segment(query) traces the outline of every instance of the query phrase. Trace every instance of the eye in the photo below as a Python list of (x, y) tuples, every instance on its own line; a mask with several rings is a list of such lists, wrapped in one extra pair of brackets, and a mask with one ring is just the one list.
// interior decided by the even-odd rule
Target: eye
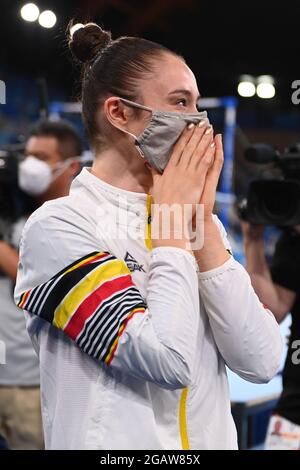
[(187, 100), (184, 98), (181, 99), (176, 102), (177, 105), (181, 105), (181, 103), (183, 103), (182, 106), (187, 106)]

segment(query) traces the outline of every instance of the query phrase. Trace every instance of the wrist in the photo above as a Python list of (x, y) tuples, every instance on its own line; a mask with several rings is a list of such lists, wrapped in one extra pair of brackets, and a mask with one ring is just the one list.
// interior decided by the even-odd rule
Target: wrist
[(219, 228), (212, 218), (208, 218), (204, 224), (204, 237), (202, 249), (194, 250), (194, 254), (198, 264), (201, 273), (215, 268), (220, 266), (230, 259), (231, 257), (230, 253), (226, 249), (223, 242)]
[(152, 247), (154, 248), (162, 246), (170, 246), (185, 249), (192, 251), (190, 244), (191, 234), (189, 229), (189, 225), (184, 218), (177, 218), (172, 214), (168, 217), (163, 218), (162, 213), (156, 212), (158, 213), (154, 213), (153, 218), (151, 224), (151, 233)]
[(248, 235), (244, 236), (243, 241), (245, 247), (258, 246), (263, 246), (263, 241), (262, 237), (255, 237), (247, 236)]
[(213, 218), (205, 218), (203, 222), (203, 227), (204, 241), (211, 239), (212, 237), (214, 238), (221, 239), (221, 236), (219, 228)]
[(193, 253), (189, 240), (181, 239), (169, 238), (167, 239), (161, 238), (157, 239), (152, 239), (152, 247), (153, 249), (159, 247), (171, 247), (180, 248), (190, 252), (191, 253)]

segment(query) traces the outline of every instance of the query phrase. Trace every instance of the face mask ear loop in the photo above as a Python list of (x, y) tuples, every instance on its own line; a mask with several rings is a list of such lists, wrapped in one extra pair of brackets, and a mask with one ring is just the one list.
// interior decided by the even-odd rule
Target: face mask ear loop
[(137, 140), (137, 137), (132, 133), (126, 130), (125, 130), (114, 124), (111, 124), (115, 127), (121, 131), (128, 134), (129, 135), (134, 138), (134, 144), (142, 158), (146, 158), (145, 157), (142, 151), (139, 146), (139, 144)]
[(145, 156), (142, 151), (138, 144), (135, 144), (136, 148), (137, 149), (139, 153), (142, 158), (145, 158)]
[(80, 157), (71, 157), (60, 163), (57, 169), (54, 169), (54, 172), (51, 181), (51, 183), (56, 180), (59, 176), (61, 176), (64, 172), (69, 166), (74, 161), (79, 160)]
[(138, 103), (136, 103), (132, 101), (128, 100), (124, 98), (121, 98), (119, 99), (130, 106), (144, 110), (151, 112), (153, 112), (152, 108), (147, 107)]
[[(112, 125), (121, 131), (126, 133), (132, 137), (133, 137), (134, 141), (134, 145), (135, 145), (139, 153), (142, 158), (145, 158), (145, 156), (139, 146), (138, 139), (134, 134), (124, 129), (123, 129), (115, 124), (111, 123), (111, 121), (110, 120), (111, 125)], [(119, 99), (130, 106), (134, 107), (151, 112), (152, 114), (153, 112), (154, 111), (150, 108), (142, 105), (138, 103), (133, 102), (124, 98), (121, 98)]]
[(124, 129), (123, 129), (115, 124), (110, 123), (112, 124), (112, 125), (121, 131), (125, 133), (126, 133), (132, 137), (133, 137), (133, 138), (135, 142), (136, 145), (137, 141), (137, 137), (132, 133)]

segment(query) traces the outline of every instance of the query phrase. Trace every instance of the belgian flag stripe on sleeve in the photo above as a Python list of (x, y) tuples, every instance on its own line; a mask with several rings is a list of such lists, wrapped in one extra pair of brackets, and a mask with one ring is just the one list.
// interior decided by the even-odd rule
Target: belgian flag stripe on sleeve
[(144, 313), (147, 307), (145, 302), (132, 280), (131, 274), (125, 262), (106, 252), (93, 252), (67, 266), (48, 281), (25, 292), (21, 295), (17, 306), (42, 318), (63, 331), (87, 354), (108, 364), (112, 361), (119, 339), (130, 319), (137, 313)]

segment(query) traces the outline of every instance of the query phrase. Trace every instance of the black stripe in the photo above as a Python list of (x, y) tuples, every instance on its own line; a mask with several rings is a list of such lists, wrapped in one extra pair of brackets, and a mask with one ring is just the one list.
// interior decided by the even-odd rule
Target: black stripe
[[(32, 296), (33, 292), (43, 288), (46, 283), (51, 283), (49, 282), (53, 281), (59, 277), (66, 271), (73, 267), (75, 265), (87, 259), (92, 256), (104, 253), (109, 255), (110, 253), (108, 252), (94, 251), (76, 260), (63, 269), (57, 273), (45, 283), (41, 284), (42, 285), (37, 286), (31, 290), (30, 299), (27, 300), (31, 303), (32, 299)], [(23, 294), (21, 294), (20, 300), (18, 304), (22, 302), (21, 301)], [(22, 309), (26, 309), (24, 305)], [(28, 307), (31, 308), (29, 303)], [(27, 290), (24, 294), (26, 294)], [(32, 310), (27, 310), (30, 311)]]
[(55, 279), (51, 279), (48, 281), (38, 286), (33, 289), (32, 290), (24, 308), (30, 312), (33, 307), (35, 311), (38, 311), (40, 303), (42, 292), (43, 291), (45, 286), (46, 286), (45, 293), (44, 291), (42, 299), (44, 299), (48, 292), (56, 281), (56, 277)]
[[(29, 297), (23, 307), (26, 310), (31, 311), (31, 307), (33, 306), (35, 301), (39, 298), (39, 292), (42, 291), (42, 290), (46, 283), (44, 283), (32, 289), (30, 293)], [(48, 280), (47, 282), (49, 282)]]
[[(66, 271), (67, 271), (74, 266), (79, 263), (91, 257), (96, 255), (100, 255), (102, 253), (106, 253), (104, 254), (110, 255), (110, 253), (109, 252), (101, 251), (94, 251), (76, 260), (63, 269), (53, 276), (50, 280), (54, 279), (58, 277)], [(113, 258), (115, 258), (112, 254)]]
[[(78, 341), (82, 340), (81, 346), (85, 348), (91, 339), (93, 342), (94, 334), (98, 334), (99, 330), (103, 327), (107, 320), (113, 321), (114, 314), (117, 314), (123, 303), (129, 300), (135, 303), (139, 303), (143, 300), (138, 290), (133, 286), (128, 288), (105, 300), (94, 313), (86, 322), (82, 334), (78, 337)], [(86, 333), (87, 337), (83, 339)], [(110, 320), (109, 317), (113, 317)]]
[[(37, 312), (42, 299), (40, 299), (40, 293), (44, 288), (47, 284), (47, 291), (52, 289), (51, 287), (55, 281), (73, 266), (94, 255), (102, 253), (103, 252), (94, 252), (75, 261), (66, 267), (47, 281), (44, 283), (35, 287), (31, 291), (29, 298), (23, 308), (28, 310), (30, 313), (34, 309), (35, 312)], [(43, 299), (44, 299), (48, 292), (45, 292)]]
[(52, 290), (49, 293), (45, 292), (44, 296), (40, 297), (36, 300), (28, 311), (37, 315), (43, 301), (44, 305), (40, 313), (40, 317), (51, 323), (53, 322), (54, 312), (57, 307), (72, 288), (82, 280), (85, 276), (104, 263), (115, 259), (115, 257), (111, 256), (83, 266), (81, 266), (74, 270), (63, 275)]
[[(81, 266), (74, 270), (65, 274), (57, 283), (54, 287), (47, 296), (47, 299), (41, 311), (40, 316), (48, 321), (52, 322), (54, 312), (57, 307), (68, 293), (86, 276), (96, 269), (101, 265), (114, 260), (116, 257), (110, 256), (83, 266)], [(40, 306), (44, 300), (44, 298), (40, 298), (38, 304), (35, 308), (36, 312), (38, 312)]]
[[(100, 324), (96, 318), (99, 316), (101, 316), (100, 322), (106, 321), (107, 316), (110, 315), (110, 307), (116, 304), (116, 308), (124, 301), (129, 294), (131, 295), (135, 294), (140, 301), (140, 294), (136, 295), (136, 288), (133, 286), (124, 289), (113, 294), (107, 299), (101, 303), (90, 317), (86, 320), (84, 331), (88, 333), (95, 327), (94, 323)], [(83, 340), (83, 346), (88, 340), (88, 338), (83, 339), (83, 335), (80, 334), (79, 338)]]
[(108, 347), (106, 346), (110, 336), (112, 335), (113, 331), (115, 331), (113, 337), (112, 344), (117, 335), (119, 330), (121, 326), (131, 312), (131, 311), (141, 305), (141, 303), (136, 303), (132, 304), (127, 305), (129, 306), (124, 306), (118, 315), (113, 317), (111, 321), (106, 325), (105, 329), (101, 332), (99, 328), (98, 329), (93, 336), (92, 344), (89, 348), (89, 355), (95, 356), (96, 351), (101, 343), (102, 345), (97, 356), (101, 355), (102, 351)]
[(105, 343), (108, 339), (107, 337), (111, 335), (114, 330), (119, 328), (118, 324), (121, 318), (125, 315), (130, 313), (135, 307), (138, 303), (131, 301), (133, 302), (128, 302), (124, 303), (118, 313), (114, 313), (112, 308), (110, 314), (111, 316), (105, 324), (99, 325), (97, 329), (91, 333), (90, 338), (90, 345), (88, 348), (92, 355), (95, 351), (95, 346), (97, 350), (97, 348), (100, 343)]
[(101, 310), (95, 314), (96, 320), (91, 327), (89, 324), (86, 330), (89, 329), (87, 336), (83, 343), (86, 349), (91, 348), (93, 344), (97, 339), (101, 339), (108, 329), (111, 329), (111, 327), (118, 319), (122, 314), (125, 308), (129, 307), (132, 308), (138, 301), (133, 299), (129, 301), (124, 301), (124, 300), (120, 303), (113, 304), (104, 311), (104, 314), (101, 315)]
[[(115, 336), (111, 341), (106, 347), (106, 353), (102, 360), (105, 361), (105, 360), (109, 353), (118, 335), (119, 330), (122, 325), (124, 324), (127, 319), (129, 315), (126, 315), (126, 318), (120, 323), (119, 327)], [(136, 305), (131, 311), (137, 308), (145, 308), (146, 310), (145, 304), (139, 304), (141, 305)], [(97, 354), (97, 357), (101, 355), (101, 351), (100, 349), (99, 354)]]
[[(132, 310), (133, 308), (131, 304), (126, 308), (122, 309), (118, 317), (114, 317), (112, 322), (110, 322), (110, 326), (103, 331), (99, 334), (96, 339), (86, 351), (91, 356), (96, 358), (100, 358), (104, 352), (105, 356), (108, 352), (108, 344), (113, 343), (117, 336), (120, 327), (124, 322)], [(104, 339), (106, 333), (109, 333), (109, 338)], [(112, 335), (112, 339), (110, 343), (107, 342)], [(96, 355), (96, 351), (99, 350)]]

